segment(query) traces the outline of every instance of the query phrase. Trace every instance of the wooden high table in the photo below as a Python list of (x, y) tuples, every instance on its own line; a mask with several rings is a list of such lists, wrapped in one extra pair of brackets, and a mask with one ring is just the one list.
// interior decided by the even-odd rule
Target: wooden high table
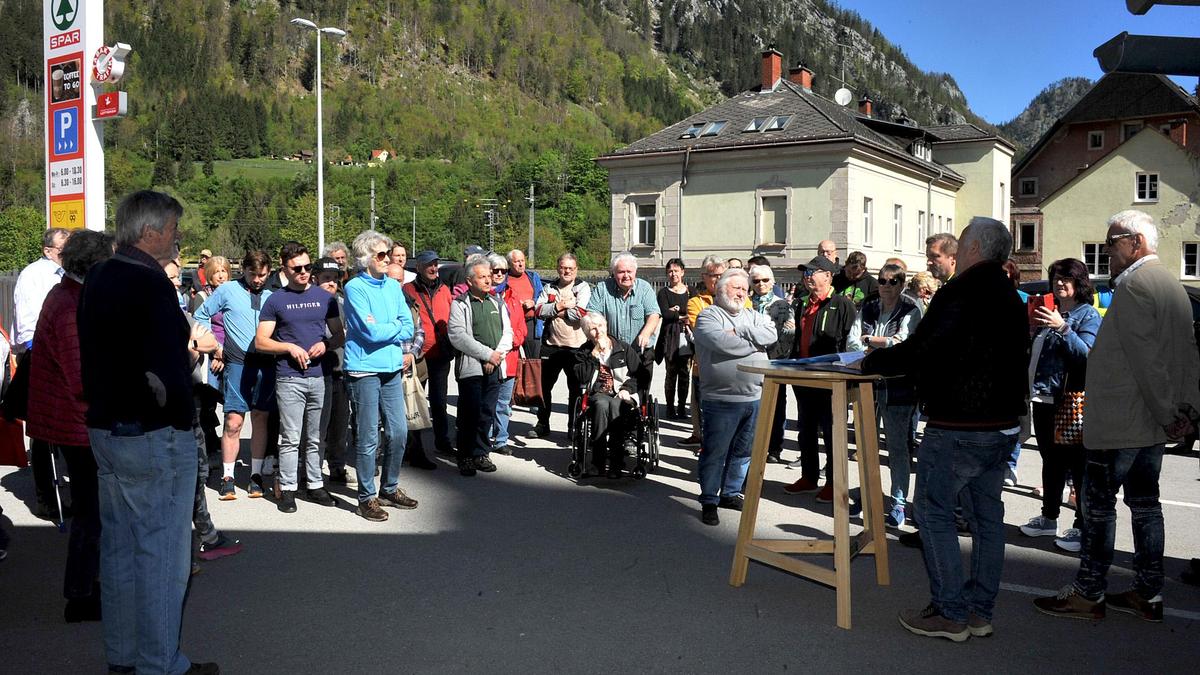
[[(874, 376), (804, 369), (797, 366), (764, 364), (739, 366), (739, 371), (764, 375), (763, 392), (757, 420), (751, 461), (746, 481), (745, 498), (734, 555), (730, 584), (737, 588), (745, 583), (750, 559), (835, 587), (837, 598), (837, 626), (851, 629), (850, 594), (850, 561), (857, 554), (873, 554), (875, 558), (877, 584), (890, 585), (881, 487), (873, 389)], [(834, 518), (834, 537), (822, 540), (755, 539), (754, 534), (772, 425), (780, 387), (788, 385), (828, 390), (832, 393), (833, 451), (832, 475)], [(854, 538), (849, 536), (849, 501), (846, 409), (849, 402), (853, 402), (863, 509), (864, 531)], [(785, 554), (831, 554), (835, 560), (833, 570)]]

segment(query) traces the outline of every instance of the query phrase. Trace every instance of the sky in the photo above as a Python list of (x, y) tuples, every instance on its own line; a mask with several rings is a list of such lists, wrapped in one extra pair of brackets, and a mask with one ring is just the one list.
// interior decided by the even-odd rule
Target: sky
[[(1065, 77), (1080, 76), (1095, 80), (1104, 75), (1091, 52), (1098, 46), (1125, 30), (1132, 34), (1200, 37), (1200, 6), (1156, 5), (1142, 17), (1128, 13), (1125, 0), (832, 0), (837, 5), (858, 13), (901, 49), (915, 65), (925, 71), (946, 72), (954, 77), (973, 111), (994, 125), (1011, 120), (1046, 86)], [(1191, 93), (1196, 87), (1195, 77), (1174, 77), (1175, 81)]]

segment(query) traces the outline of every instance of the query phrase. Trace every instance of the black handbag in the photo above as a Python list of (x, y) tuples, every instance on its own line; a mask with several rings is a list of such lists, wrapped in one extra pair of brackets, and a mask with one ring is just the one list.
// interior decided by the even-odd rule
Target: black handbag
[(27, 419), (31, 361), (32, 350), (27, 349), (17, 357), (17, 367), (12, 379), (5, 390), (3, 399), (0, 403), (0, 414), (10, 421)]

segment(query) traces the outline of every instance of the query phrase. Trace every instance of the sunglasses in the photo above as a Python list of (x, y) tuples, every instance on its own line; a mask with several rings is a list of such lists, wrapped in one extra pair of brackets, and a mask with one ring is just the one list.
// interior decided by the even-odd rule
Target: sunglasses
[(379, 251), (375, 253), (375, 260), (381, 261), (385, 260), (389, 258), (389, 251)]
[(311, 272), (313, 265), (311, 264), (304, 265), (300, 265), (288, 267), (294, 274), (298, 274), (307, 273)]
[(804, 277), (811, 277), (815, 275), (818, 271), (818, 270), (811, 269), (807, 269), (802, 272), (802, 273)]
[(1105, 246), (1111, 247), (1119, 240), (1128, 237), (1133, 236), (1137, 233), (1124, 233), (1110, 236), (1105, 239)]
[(898, 278), (894, 277), (886, 280), (882, 278), (877, 279), (880, 285), (885, 285), (894, 286), (899, 285), (903, 282)]
[(493, 275), (498, 274), (504, 274), (508, 272), (508, 268), (493, 268), (492, 273)]
[(753, 282), (755, 284), (768, 283), (772, 282), (772, 279), (762, 278), (758, 279), (754, 279)]

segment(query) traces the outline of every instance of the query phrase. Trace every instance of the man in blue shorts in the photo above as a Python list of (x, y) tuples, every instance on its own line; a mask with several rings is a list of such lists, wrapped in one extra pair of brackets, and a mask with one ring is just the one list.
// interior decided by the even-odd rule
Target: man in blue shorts
[(251, 478), (247, 487), (248, 497), (261, 498), (264, 492), (262, 469), (268, 441), (268, 418), (275, 406), (274, 388), (275, 370), (274, 358), (255, 352), (253, 344), (262, 307), (272, 292), (264, 287), (271, 273), (271, 262), (264, 251), (249, 251), (242, 260), (242, 279), (222, 284), (196, 311), (193, 318), (211, 328), (212, 316), (222, 313), (226, 335), (223, 347), (224, 371), (224, 422), (222, 442), (223, 477), (219, 489), (219, 499), (224, 500), (236, 499), (233, 476), (240, 445), (241, 432), (246, 414), (250, 413), (252, 423), (251, 450)]

